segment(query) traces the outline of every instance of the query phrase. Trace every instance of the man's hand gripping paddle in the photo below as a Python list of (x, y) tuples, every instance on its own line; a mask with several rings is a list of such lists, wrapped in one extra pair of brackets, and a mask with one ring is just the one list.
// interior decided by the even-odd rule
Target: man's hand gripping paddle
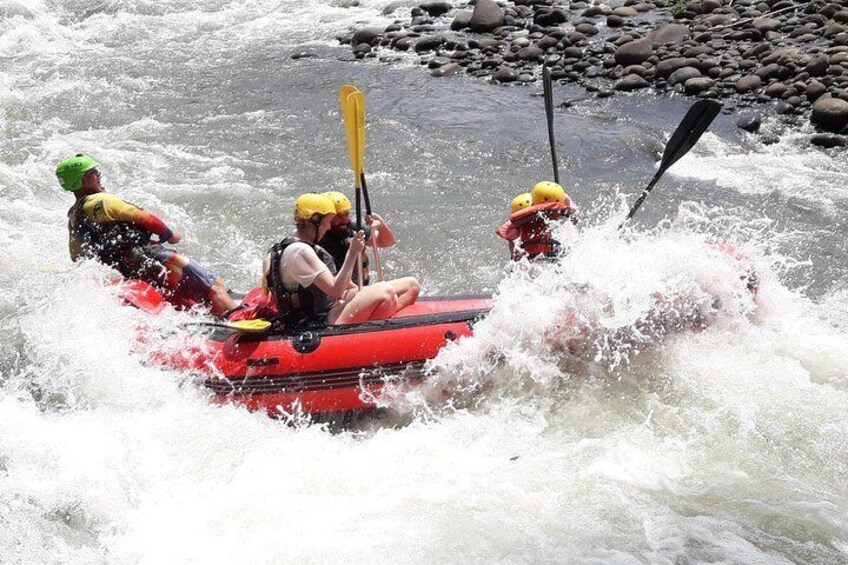
[(619, 225), (619, 229), (623, 228), (641, 206), (654, 186), (666, 171), (692, 148), (721, 110), (721, 104), (715, 101), (707, 100), (700, 100), (693, 105), (671, 137), (665, 148), (659, 169), (630, 210), (624, 221)]

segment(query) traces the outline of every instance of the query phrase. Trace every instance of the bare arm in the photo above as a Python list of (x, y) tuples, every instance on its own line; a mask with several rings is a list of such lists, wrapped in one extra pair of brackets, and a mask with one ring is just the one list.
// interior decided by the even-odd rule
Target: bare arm
[(372, 229), (372, 233), (377, 234), (374, 236), (378, 247), (385, 248), (393, 246), (396, 242), (395, 238), (391, 229), (382, 217), (375, 213), (374, 213), (365, 220)]
[(338, 273), (334, 277), (329, 271), (325, 271), (318, 275), (313, 284), (320, 290), (326, 294), (335, 298), (341, 298), (350, 287), (351, 279), (357, 256), (361, 253), (364, 248), (364, 231), (359, 231), (354, 235), (342, 266)]

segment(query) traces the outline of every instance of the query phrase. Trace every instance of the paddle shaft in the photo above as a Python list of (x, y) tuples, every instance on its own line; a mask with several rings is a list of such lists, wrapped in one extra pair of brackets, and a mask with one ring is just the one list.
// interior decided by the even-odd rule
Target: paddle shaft
[(691, 149), (719, 113), (722, 105), (712, 100), (700, 100), (691, 107), (669, 140), (665, 148), (659, 169), (629, 211), (627, 216), (617, 228), (621, 230), (641, 206), (657, 182), (668, 169)]
[[(371, 240), (372, 252), (374, 256), (375, 267), (377, 272), (378, 280), (383, 282), (383, 273), (375, 233), (373, 229), (371, 232)], [(372, 216), (372, 211), (364, 171), (360, 175), (360, 182), (362, 189), (367, 216)]]
[(554, 181), (559, 184), (559, 178), (558, 161), (556, 153), (554, 126), (552, 90), (552, 82), (549, 69), (546, 67), (543, 68), (543, 83), (544, 101), (546, 113), (549, 142), (551, 153), (554, 177)]

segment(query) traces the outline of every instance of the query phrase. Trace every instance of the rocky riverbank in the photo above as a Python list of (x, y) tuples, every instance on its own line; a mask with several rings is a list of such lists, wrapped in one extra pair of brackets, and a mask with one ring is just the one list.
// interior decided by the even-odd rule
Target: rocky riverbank
[[(461, 6), (446, 2), (426, 2), (412, 8), (409, 15), (384, 28), (367, 27), (350, 30), (338, 40), (350, 45), (356, 58), (392, 59), (390, 51), (413, 51), (436, 78), (462, 73), (499, 83), (531, 83), (539, 79), (541, 65), (549, 66), (554, 80), (584, 87), (590, 95), (601, 97), (651, 88), (661, 92), (721, 100), (728, 113), (755, 106), (758, 111), (741, 113), (737, 125), (751, 132), (758, 130), (761, 115), (778, 115), (781, 122), (795, 127), (811, 121), (819, 133), (810, 137), (813, 143), (830, 148), (848, 144), (848, 0), (798, 2), (791, 0), (627, 0), (608, 4), (551, 0), (519, 0), (497, 3), (492, 0), (474, 0)], [(410, 7), (388, 6), (386, 13), (399, 15)]]

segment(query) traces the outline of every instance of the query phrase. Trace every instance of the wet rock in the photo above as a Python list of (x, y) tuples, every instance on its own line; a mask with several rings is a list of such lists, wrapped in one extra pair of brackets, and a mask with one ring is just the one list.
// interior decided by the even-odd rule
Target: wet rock
[(449, 58), (442, 56), (438, 56), (431, 59), (428, 63), (428, 68), (435, 69), (451, 62)]
[(618, 91), (631, 91), (647, 87), (649, 85), (648, 81), (637, 74), (631, 74), (624, 77), (622, 80), (615, 84), (614, 89)]
[(668, 78), (669, 85), (673, 86), (684, 83), (690, 79), (694, 78), (701, 77), (701, 72), (697, 69), (693, 67), (684, 67), (673, 72)]
[(655, 47), (666, 43), (677, 44), (681, 43), (690, 37), (691, 33), (688, 26), (680, 24), (667, 24), (659, 27), (648, 34), (648, 38)]
[(663, 78), (669, 77), (672, 73), (681, 68), (689, 66), (689, 62), (687, 59), (675, 57), (661, 61), (657, 64), (655, 72), (656, 76)]
[(435, 2), (426, 2), (418, 6), (432, 17), (438, 17), (448, 12), (452, 9), (452, 5), (448, 2)]
[(811, 137), (810, 142), (812, 145), (824, 148), (830, 148), (846, 146), (846, 138), (838, 135), (817, 134)]
[(509, 67), (502, 66), (495, 71), (492, 76), (493, 80), (504, 83), (517, 81), (518, 77), (518, 73), (513, 69)]
[(626, 43), (618, 48), (615, 52), (615, 61), (624, 66), (635, 64), (639, 64), (647, 60), (652, 55), (652, 43), (647, 39), (641, 39)]
[(814, 123), (823, 129), (834, 132), (838, 132), (848, 124), (848, 102), (835, 98), (827, 98), (825, 99), (820, 99), (813, 105), (811, 118)]
[(472, 31), (476, 33), (483, 33), (490, 32), (504, 25), (504, 13), (498, 5), (492, 0), (477, 0), (469, 24)]
[(452, 62), (443, 65), (436, 69), (431, 72), (431, 75), (435, 77), (442, 77), (451, 75), (456, 73), (460, 71), (462, 67), (457, 63)]
[(818, 77), (824, 75), (828, 68), (829, 64), (829, 58), (825, 55), (816, 55), (805, 65), (805, 71), (811, 75), (809, 76)]
[(391, 44), (392, 48), (401, 51), (407, 51), (414, 43), (417, 38), (410, 36), (404, 36), (393, 40)]
[(456, 31), (464, 29), (470, 27), (470, 24), (473, 12), (469, 11), (465, 11), (460, 13), (455, 16), (450, 25), (450, 29)]
[(542, 50), (546, 50), (556, 46), (558, 44), (558, 40), (550, 36), (545, 36), (540, 38), (536, 45)]
[(775, 113), (779, 115), (785, 115), (794, 113), (794, 107), (786, 101), (779, 101), (775, 107)]
[[(715, 83), (712, 79), (705, 77), (694, 77), (688, 79), (684, 82), (684, 86), (686, 94), (695, 95), (712, 88)], [(683, 69), (676, 71), (680, 73)]]
[(583, 34), (589, 36), (598, 35), (599, 31), (596, 27), (588, 23), (581, 23), (575, 26), (575, 31)]
[(752, 92), (762, 87), (762, 79), (756, 75), (748, 75), (740, 78), (736, 81), (735, 88), (738, 93), (742, 94)]
[(606, 23), (609, 28), (618, 28), (624, 25), (625, 21), (621, 16), (611, 15), (607, 17)]
[(317, 57), (317, 53), (310, 51), (303, 51), (291, 54), (290, 58), (293, 60), (297, 60), (307, 58), (313, 58)]
[(638, 12), (635, 8), (628, 6), (620, 6), (612, 9), (612, 14), (624, 18), (636, 16)]
[(787, 85), (781, 82), (777, 82), (770, 85), (766, 88), (764, 93), (771, 98), (781, 98), (787, 90)]
[(542, 10), (535, 12), (533, 20), (536, 25), (543, 27), (553, 27), (568, 21), (568, 15), (563, 9), (554, 9), (543, 11)]
[(373, 41), (381, 36), (384, 32), (384, 28), (376, 27), (366, 27), (356, 30), (354, 33), (351, 40), (351, 45), (356, 46), (364, 43), (370, 45), (371, 45)]
[(823, 95), (827, 90), (824, 84), (818, 81), (814, 80), (807, 85), (805, 91), (805, 95), (810, 102), (813, 102)]
[(353, 54), (360, 58), (371, 52), (371, 45), (367, 43), (361, 43), (353, 47)]
[(737, 127), (747, 132), (754, 133), (758, 131), (761, 125), (762, 121), (760, 116), (754, 115), (747, 115), (739, 118), (736, 123)]
[(544, 51), (536, 45), (530, 45), (522, 48), (517, 52), (517, 56), (519, 60), (530, 61), (536, 61), (541, 60), (544, 54)]
[(443, 36), (439, 35), (433, 35), (431, 36), (426, 36), (418, 40), (414, 45), (414, 50), (417, 52), (423, 52), (438, 49), (445, 41)]

